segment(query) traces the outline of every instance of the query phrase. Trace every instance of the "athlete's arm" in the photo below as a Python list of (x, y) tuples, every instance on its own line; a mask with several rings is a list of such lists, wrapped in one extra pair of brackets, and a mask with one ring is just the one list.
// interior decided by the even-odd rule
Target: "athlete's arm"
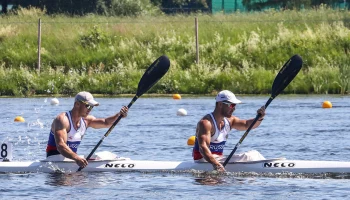
[(112, 117), (102, 118), (96, 118), (90, 115), (84, 119), (87, 121), (87, 125), (88, 127), (97, 128), (108, 128), (116, 121), (119, 116), (126, 117), (128, 112), (128, 107), (124, 106), (123, 106), (120, 111), (120, 112), (115, 115), (111, 116)]
[(209, 120), (205, 119), (203, 119), (199, 121), (197, 125), (197, 134), (196, 134), (199, 146), (199, 150), (205, 160), (212, 164), (215, 170), (221, 171), (225, 171), (224, 167), (222, 165), (219, 161), (215, 159), (209, 148), (211, 139), (211, 133), (212, 125)]
[[(243, 131), (248, 129), (249, 127), (253, 122), (255, 118), (250, 119), (246, 120), (239, 119), (238, 117), (232, 116), (229, 119), (231, 126), (231, 128), (233, 128), (237, 130)], [(259, 126), (261, 123), (265, 115), (265, 106), (263, 106), (257, 110), (257, 114), (259, 114), (261, 115), (258, 120), (254, 125), (252, 128), (253, 129)]]
[(65, 114), (66, 113), (62, 113), (53, 121), (52, 128), (53, 133), (54, 131), (54, 136), (57, 150), (65, 157), (74, 160), (79, 166), (84, 168), (88, 164), (86, 160), (86, 159), (80, 157), (68, 147), (67, 142), (67, 130), (69, 127), (69, 123), (68, 119)]

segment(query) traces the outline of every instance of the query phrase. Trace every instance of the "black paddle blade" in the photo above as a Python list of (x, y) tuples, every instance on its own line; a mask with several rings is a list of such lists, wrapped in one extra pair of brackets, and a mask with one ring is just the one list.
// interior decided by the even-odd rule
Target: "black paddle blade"
[(150, 65), (142, 77), (138, 85), (137, 95), (138, 97), (145, 93), (147, 91), (164, 76), (167, 72), (170, 66), (170, 61), (167, 56), (163, 55), (164, 56), (161, 56)]
[(298, 55), (294, 55), (287, 61), (279, 72), (274, 81), (272, 87), (271, 97), (274, 98), (282, 92), (295, 77), (297, 75), (301, 68), (303, 63), (302, 58)]

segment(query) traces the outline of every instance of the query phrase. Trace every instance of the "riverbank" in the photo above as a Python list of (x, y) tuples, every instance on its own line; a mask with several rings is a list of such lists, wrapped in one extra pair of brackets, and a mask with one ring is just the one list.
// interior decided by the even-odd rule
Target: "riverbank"
[[(0, 18), (0, 23), (4, 25), (0, 29), (0, 95), (19, 96), (27, 96), (53, 94), (61, 94), (70, 95), (82, 90), (87, 90), (93, 93), (113, 95), (124, 94), (133, 94), (144, 71), (155, 59), (164, 54), (170, 58), (171, 62), (170, 72), (148, 93), (165, 94), (179, 93), (190, 94), (210, 94), (223, 89), (229, 89), (236, 93), (249, 94), (268, 94), (274, 78), (285, 62), (294, 54), (302, 55), (304, 62), (304, 66), (301, 72), (284, 92), (292, 94), (348, 94), (350, 82), (350, 15), (348, 10), (336, 10), (320, 7), (319, 9), (299, 11), (290, 10), (278, 12), (273, 10), (256, 13), (237, 13), (230, 15), (206, 15), (200, 14), (188, 16), (181, 15), (152, 17), (146, 16), (135, 18), (116, 18), (91, 15), (83, 17), (49, 16), (39, 10), (32, 10)], [(37, 37), (38, 29), (37, 24), (40, 17), (42, 24), (41, 63), (40, 74), (37, 70)], [(198, 19), (199, 63), (196, 63), (196, 53), (194, 25), (195, 17)]]

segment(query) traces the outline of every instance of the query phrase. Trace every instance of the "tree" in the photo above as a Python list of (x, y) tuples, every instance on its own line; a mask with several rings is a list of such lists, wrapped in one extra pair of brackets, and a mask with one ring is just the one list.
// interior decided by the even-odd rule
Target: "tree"
[(7, 8), (9, 3), (8, 0), (2, 0), (1, 3), (2, 8), (1, 12), (5, 14), (7, 13)]
[[(162, 9), (167, 13), (175, 13), (181, 11), (179, 12), (184, 12), (203, 11), (207, 11), (209, 8), (210, 3), (211, 5), (211, 0), (162, 0), (160, 6), (161, 4)], [(152, 0), (152, 2), (158, 2), (161, 0)]]

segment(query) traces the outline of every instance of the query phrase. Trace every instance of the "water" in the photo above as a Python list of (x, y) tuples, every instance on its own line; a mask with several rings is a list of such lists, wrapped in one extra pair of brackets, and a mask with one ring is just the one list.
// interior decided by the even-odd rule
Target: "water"
[[(139, 173), (109, 173), (100, 173), (47, 174), (43, 173), (23, 174), (0, 174), (0, 199), (51, 199), (57, 197), (61, 199), (225, 199), (345, 199), (350, 197), (348, 176), (310, 175), (286, 174), (282, 175), (260, 174), (238, 174), (216, 175), (212, 173)], [(253, 149), (257, 150), (266, 158), (284, 157), (291, 159), (349, 161), (350, 124), (349, 126), (350, 96), (282, 96), (276, 98), (268, 107), (265, 119), (260, 127), (251, 131), (236, 152), (239, 153)], [(194, 134), (197, 121), (204, 115), (212, 111), (215, 105), (214, 98), (184, 98), (180, 101), (169, 98), (147, 98), (141, 97), (132, 105), (127, 118), (122, 119), (98, 149), (98, 151), (109, 150), (121, 156), (144, 160), (191, 160), (191, 147), (187, 146), (187, 139)], [(13, 143), (14, 151), (14, 160), (38, 160), (45, 157), (45, 149), (51, 123), (55, 116), (60, 112), (70, 110), (73, 104), (73, 98), (59, 98), (60, 103), (57, 107), (50, 105), (50, 98), (1, 98), (0, 142), (7, 140)], [(244, 96), (239, 98), (245, 103), (237, 106), (235, 115), (243, 119), (255, 117), (257, 109), (266, 103), (270, 96)], [(92, 114), (97, 117), (104, 117), (112, 115), (119, 111), (122, 105), (127, 105), (132, 98), (97, 98), (101, 105), (93, 109)], [(88, 154), (108, 129), (89, 129), (79, 149), (79, 154)], [(224, 154), (229, 154), (244, 132), (232, 131)], [(321, 103), (326, 100), (332, 101), (333, 109), (321, 109)], [(188, 111), (188, 116), (176, 116), (176, 111), (182, 107)], [(22, 123), (12, 122), (16, 116), (23, 116), (26, 122)]]

